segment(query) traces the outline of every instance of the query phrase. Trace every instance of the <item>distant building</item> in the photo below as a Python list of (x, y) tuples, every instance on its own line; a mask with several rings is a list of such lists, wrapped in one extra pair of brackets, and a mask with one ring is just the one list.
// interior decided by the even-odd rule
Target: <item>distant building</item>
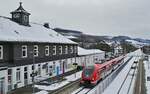
[(105, 59), (105, 52), (98, 49), (86, 49), (79, 47), (78, 48), (78, 57), (77, 58), (79, 59), (76, 59), (80, 61), (78, 61), (79, 65), (84, 66), (93, 65), (95, 63), (101, 63), (101, 61)]
[(117, 56), (123, 54), (123, 47), (122, 49), (121, 45), (118, 45), (114, 47), (114, 55)]

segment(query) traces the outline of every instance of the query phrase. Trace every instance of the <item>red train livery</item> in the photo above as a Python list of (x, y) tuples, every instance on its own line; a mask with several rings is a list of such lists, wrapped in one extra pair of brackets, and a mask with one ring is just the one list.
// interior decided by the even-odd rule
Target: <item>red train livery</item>
[(121, 61), (123, 60), (124, 56), (120, 56), (120, 57), (115, 58), (111, 60), (101, 64), (96, 64), (89, 66), (84, 67), (83, 70), (81, 79), (80, 83), (81, 85), (85, 85), (89, 84), (92, 85), (96, 85), (98, 81), (99, 81), (104, 78), (110, 73), (119, 65), (120, 65)]

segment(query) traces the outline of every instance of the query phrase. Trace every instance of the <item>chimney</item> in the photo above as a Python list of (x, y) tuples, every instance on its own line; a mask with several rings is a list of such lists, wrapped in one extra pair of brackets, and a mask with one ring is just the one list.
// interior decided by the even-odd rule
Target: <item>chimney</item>
[(47, 28), (51, 28), (49, 27), (49, 23), (44, 23), (44, 25), (43, 26)]

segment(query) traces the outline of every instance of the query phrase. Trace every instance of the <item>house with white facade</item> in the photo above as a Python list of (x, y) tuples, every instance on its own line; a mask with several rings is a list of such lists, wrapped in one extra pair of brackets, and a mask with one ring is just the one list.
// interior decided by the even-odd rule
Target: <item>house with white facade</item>
[(84, 66), (93, 65), (95, 63), (101, 63), (101, 61), (105, 59), (105, 52), (98, 49), (86, 49), (79, 47), (78, 48), (78, 58), (77, 56), (78, 60), (77, 58), (79, 66)]
[(75, 57), (77, 56), (77, 49), (78, 44), (66, 38), (60, 34), (49, 28), (40, 24), (35, 23), (31, 23), (29, 20), (30, 13), (28, 13), (23, 7), (21, 2), (20, 5), (16, 10), (11, 12), (12, 18), (4, 17), (0, 16), (0, 93), (2, 94), (6, 94), (7, 92), (17, 88), (19, 88), (29, 84), (33, 84), (33, 76), (36, 76), (34, 77), (36, 81), (62, 74), (73, 69), (71, 66), (75, 61)]
[(78, 47), (77, 43), (70, 40), (60, 34), (49, 28), (49, 26), (44, 24), (45, 25), (30, 22), (29, 17), (32, 14), (28, 13), (23, 7), (21, 2), (19, 6), (15, 11), (10, 12), (12, 16), (11, 18), (0, 16), (0, 94), (6, 94), (10, 91), (33, 83), (33, 76), (35, 81), (39, 81), (52, 77), (65, 73), (74, 69), (72, 65), (75, 63), (78, 63), (78, 65), (86, 65), (98, 62), (105, 57), (105, 52), (98, 50), (94, 49), (92, 50), (88, 50)]

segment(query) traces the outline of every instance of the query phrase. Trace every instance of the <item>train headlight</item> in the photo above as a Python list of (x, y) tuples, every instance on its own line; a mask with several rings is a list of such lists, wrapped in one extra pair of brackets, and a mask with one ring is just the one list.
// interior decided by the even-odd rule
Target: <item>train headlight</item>
[(94, 81), (94, 77), (92, 77), (93, 82)]

